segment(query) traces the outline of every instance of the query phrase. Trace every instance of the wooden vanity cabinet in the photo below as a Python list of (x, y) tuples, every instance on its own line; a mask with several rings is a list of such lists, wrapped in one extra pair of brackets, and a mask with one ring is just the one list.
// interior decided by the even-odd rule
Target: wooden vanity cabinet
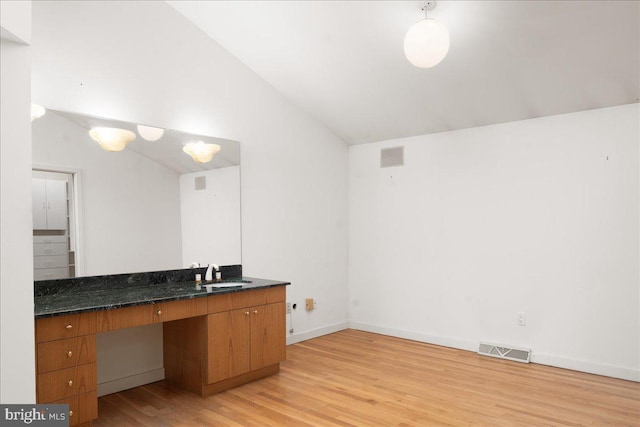
[(90, 425), (91, 420), (98, 418), (96, 344), (96, 333), (163, 322), (165, 378), (167, 382), (205, 396), (279, 372), (279, 362), (286, 358), (285, 286), (247, 291), (160, 303), (36, 319), (36, 343), (37, 403), (69, 404), (70, 425)]
[(181, 386), (201, 395), (206, 396), (279, 372), (279, 362), (286, 359), (285, 286), (208, 297), (209, 315), (199, 319), (188, 319), (164, 324), (164, 343), (165, 377), (168, 382)]
[(97, 401), (96, 346), (96, 313), (83, 313), (81, 314), (44, 318), (36, 320), (36, 360), (37, 382), (37, 403), (68, 404), (70, 425), (89, 424), (91, 420), (97, 418)]
[(284, 302), (265, 304), (209, 315), (207, 320), (208, 336), (208, 366), (207, 373), (208, 383), (213, 383), (273, 365), (285, 359), (285, 331)]

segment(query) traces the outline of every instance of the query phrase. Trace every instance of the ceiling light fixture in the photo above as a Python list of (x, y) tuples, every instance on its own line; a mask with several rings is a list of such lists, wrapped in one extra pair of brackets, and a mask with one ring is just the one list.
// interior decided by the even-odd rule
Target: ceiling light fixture
[(219, 144), (205, 143), (200, 141), (198, 142), (192, 142), (188, 143), (183, 147), (183, 151), (191, 156), (193, 160), (199, 163), (206, 163), (212, 160), (215, 154), (219, 152), (221, 148)]
[(433, 19), (427, 18), (427, 11), (434, 9), (437, 1), (426, 1), (424, 7), (421, 9), (425, 11), (425, 18), (419, 21), (409, 28), (405, 36), (404, 43), (404, 48), (405, 54), (410, 63), (419, 68), (429, 68), (434, 66), (441, 62), (448, 53), (450, 42), (449, 34), (447, 28), (439, 22)]
[(153, 127), (141, 125), (137, 125), (137, 130), (139, 135), (144, 139), (148, 141), (156, 141), (160, 139), (163, 135), (165, 131), (164, 129), (160, 128)]
[(41, 117), (46, 113), (46, 109), (43, 107), (39, 105), (35, 104), (31, 104), (31, 121), (33, 121), (33, 120)]
[(99, 127), (90, 129), (89, 133), (91, 138), (98, 142), (103, 149), (107, 151), (114, 152), (122, 151), (128, 143), (135, 139), (135, 134), (131, 131), (119, 128)]

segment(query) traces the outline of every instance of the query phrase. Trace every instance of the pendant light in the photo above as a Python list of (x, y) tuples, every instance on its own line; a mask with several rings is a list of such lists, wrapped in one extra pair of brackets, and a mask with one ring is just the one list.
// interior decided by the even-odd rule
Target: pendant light
[(425, 18), (410, 27), (405, 36), (404, 43), (404, 51), (406, 56), (410, 63), (419, 68), (430, 68), (440, 63), (448, 53), (450, 42), (449, 34), (447, 28), (439, 22), (433, 19), (427, 18), (427, 11), (435, 8), (436, 1), (427, 1), (422, 9), (425, 11)]

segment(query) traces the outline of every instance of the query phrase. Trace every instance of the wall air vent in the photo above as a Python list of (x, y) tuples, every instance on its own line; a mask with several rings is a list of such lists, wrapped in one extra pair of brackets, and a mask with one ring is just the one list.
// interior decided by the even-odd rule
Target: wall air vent
[(496, 344), (484, 342), (480, 342), (479, 347), (478, 354), (504, 359), (525, 363), (529, 363), (530, 361), (531, 350), (530, 349)]
[(199, 176), (194, 178), (195, 190), (205, 190), (206, 188), (206, 176)]
[(404, 166), (403, 146), (391, 148), (382, 149), (380, 153), (380, 166), (381, 168), (397, 166)]

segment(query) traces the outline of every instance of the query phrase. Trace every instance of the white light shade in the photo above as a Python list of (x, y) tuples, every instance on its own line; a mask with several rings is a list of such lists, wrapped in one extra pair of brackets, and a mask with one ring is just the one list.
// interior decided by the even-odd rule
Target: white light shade
[(191, 156), (193, 160), (199, 163), (206, 163), (212, 160), (215, 154), (219, 152), (221, 148), (218, 144), (206, 143), (200, 141), (196, 143), (192, 142), (187, 144), (183, 147), (183, 151)]
[(414, 66), (422, 68), (429, 68), (434, 66), (441, 62), (447, 54), (450, 44), (449, 33), (445, 26), (439, 22), (432, 19), (423, 19), (412, 26), (405, 35), (404, 44), (404, 49), (406, 57)]
[(148, 141), (157, 141), (163, 136), (165, 129), (141, 125), (137, 125), (137, 130), (140, 136), (144, 139)]
[(45, 108), (39, 105), (35, 104), (31, 104), (31, 121), (35, 120), (34, 119), (42, 117), (45, 113), (46, 112)]
[(135, 139), (135, 134), (131, 131), (119, 128), (97, 127), (91, 129), (89, 133), (92, 139), (98, 142), (104, 150), (112, 152), (122, 151), (128, 143)]

